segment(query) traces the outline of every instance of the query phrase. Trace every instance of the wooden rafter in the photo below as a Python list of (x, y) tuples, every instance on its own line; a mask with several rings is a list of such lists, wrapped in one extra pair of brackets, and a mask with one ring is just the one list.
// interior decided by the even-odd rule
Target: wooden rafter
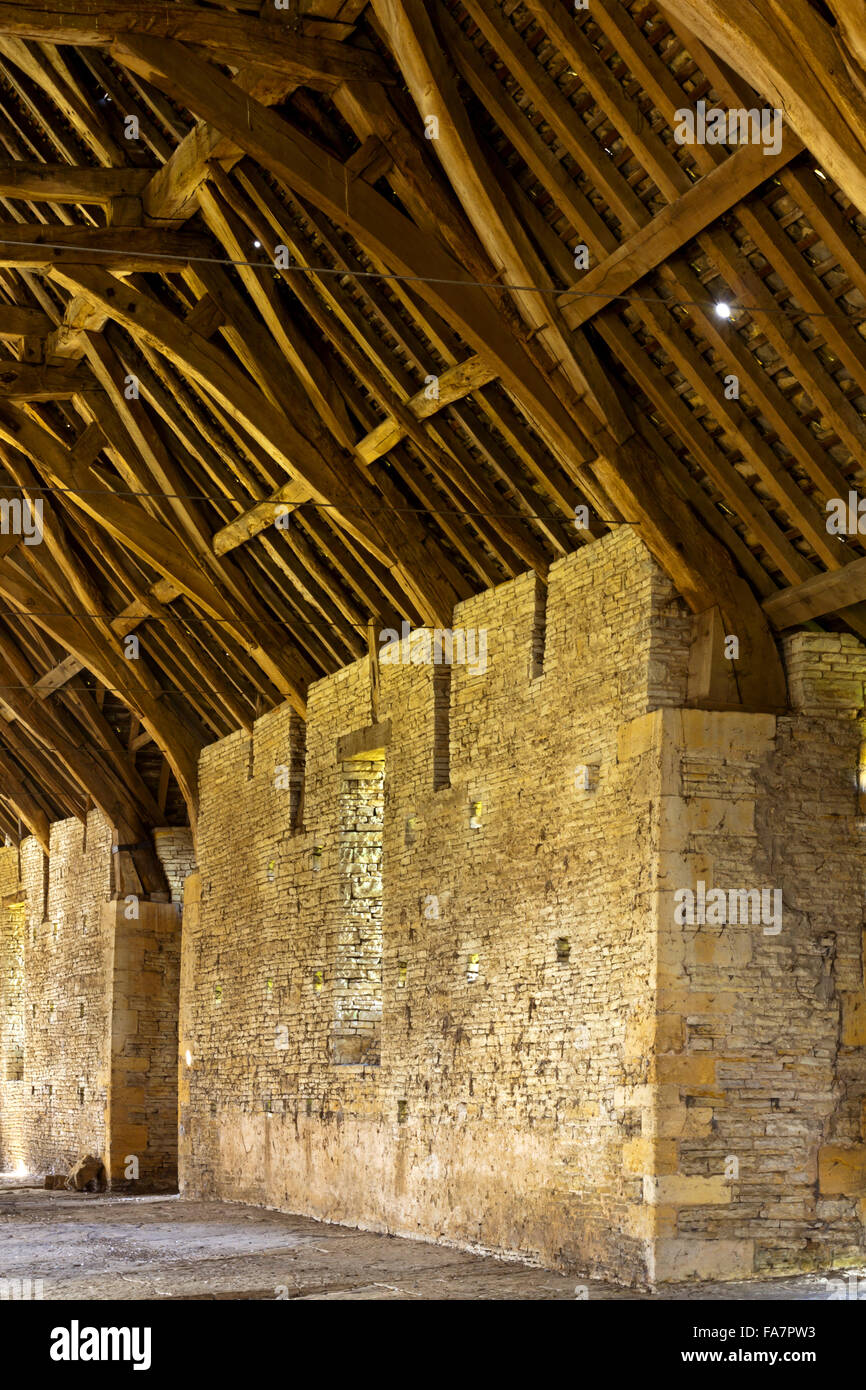
[[(367, 651), (370, 625), (448, 621), (456, 600), (553, 560), (624, 522), (635, 526), (711, 634), (721, 626), (740, 635), (742, 657), (725, 701), (778, 709), (785, 699), (772, 631), (816, 618), (866, 634), (862, 535), (828, 532), (826, 504), (864, 486), (866, 372), (862, 98), (864, 51), (851, 0), (755, 6), (670, 0), (663, 16), (604, 0), (581, 12), (563, 1), (452, 0), (337, 6), (312, 0), (298, 17), (241, 6), (36, 0), (23, 8), (0, 2), (0, 486), (10, 501), (41, 500), (47, 509), (42, 545), (0, 535), (7, 683), (33, 687), (0, 707), (0, 832), (16, 832), (19, 818), (47, 844), (47, 822), (98, 803), (132, 834), (194, 807), (196, 751), (285, 697), (302, 710), (308, 684)], [(732, 106), (783, 106), (783, 150), (676, 143), (676, 114), (699, 94)], [(711, 664), (696, 659), (709, 700), (722, 698)], [(719, 298), (743, 307), (724, 322), (712, 310)], [(126, 661), (120, 647), (134, 634), (142, 661)], [(576, 245), (589, 247), (590, 269), (575, 273)], [(576, 531), (574, 509), (586, 503), (590, 524)]]

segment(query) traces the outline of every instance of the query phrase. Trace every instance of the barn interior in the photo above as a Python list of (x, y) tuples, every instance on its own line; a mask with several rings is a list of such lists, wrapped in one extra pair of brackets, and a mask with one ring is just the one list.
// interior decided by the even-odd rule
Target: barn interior
[[(0, 1164), (3, 1207), (25, 1242), (0, 1278), (37, 1278), (31, 1256), (81, 1213), (132, 1244), (125, 1297), (303, 1296), (410, 1297), (420, 1268), (427, 1297), (573, 1297), (574, 1277), (620, 1292), (793, 1282), (866, 1267), (866, 740), (866, 29), (856, 0), (501, 0), (0, 1)], [(352, 1268), (283, 1279), (267, 1250), (329, 1240)], [(189, 1224), (204, 1272), (148, 1275), (161, 1234)], [(45, 1297), (65, 1297), (96, 1274), (82, 1268), (45, 1276)], [(259, 1239), (264, 1266), (217, 1267)], [(400, 1270), (379, 1253), (382, 1235), (406, 1238)]]

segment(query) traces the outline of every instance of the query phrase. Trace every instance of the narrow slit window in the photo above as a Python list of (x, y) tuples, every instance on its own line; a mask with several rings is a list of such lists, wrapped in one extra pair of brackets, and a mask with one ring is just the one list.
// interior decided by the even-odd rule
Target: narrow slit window
[(547, 619), (547, 602), (548, 592), (547, 585), (541, 578), (536, 578), (534, 615), (533, 620), (531, 639), (530, 668), (530, 678), (535, 679), (543, 675)]
[(435, 667), (433, 677), (433, 791), (450, 786), (450, 711), (451, 689), (451, 666)]
[(340, 878), (340, 917), (335, 966), (333, 1060), (342, 1065), (379, 1065), (380, 1059), (382, 999), (382, 892), (385, 755), (383, 750), (369, 752), (341, 763), (339, 870)]

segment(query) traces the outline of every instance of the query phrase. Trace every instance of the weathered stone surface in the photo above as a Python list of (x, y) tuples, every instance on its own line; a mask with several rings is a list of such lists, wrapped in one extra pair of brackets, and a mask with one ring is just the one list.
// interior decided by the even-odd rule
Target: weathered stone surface
[(866, 1145), (838, 1146), (827, 1145), (821, 1149), (818, 1156), (819, 1172), (819, 1180), (822, 1193), (829, 1195), (866, 1196)]

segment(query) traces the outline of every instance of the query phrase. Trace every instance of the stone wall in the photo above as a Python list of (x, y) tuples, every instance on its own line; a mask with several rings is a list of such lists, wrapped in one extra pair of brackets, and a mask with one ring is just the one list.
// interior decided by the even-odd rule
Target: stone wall
[[(861, 1263), (864, 1255), (864, 1041), (862, 854), (857, 816), (865, 648), (853, 639), (801, 633), (786, 644), (793, 708), (785, 717), (685, 710), (691, 619), (639, 541), (625, 530), (553, 566), (547, 596), (531, 575), (461, 604), (454, 625), (487, 635), (487, 661), (443, 667), (382, 660), (376, 707), (365, 660), (313, 687), (306, 732), (287, 705), (202, 754), (199, 865), (185, 918), (182, 996), (181, 1181), (186, 1193), (245, 1199), (374, 1229), (515, 1253), (629, 1284)], [(356, 759), (373, 837), (359, 899), (369, 927), (381, 870), (381, 965), (374, 931), (368, 970), (360, 970), (346, 844), (346, 760)], [(678, 921), (678, 892), (780, 890), (781, 928), (756, 920)], [(349, 979), (363, 977), (372, 1004), (357, 1011), (381, 1041), (364, 1064), (339, 1038)], [(384, 812), (379, 860), (376, 773), (384, 754)], [(389, 655), (424, 654), (412, 641)]]
[[(624, 1100), (645, 1105), (647, 1137), (630, 1158), (646, 1177), (656, 1279), (739, 1277), (863, 1262), (866, 1209), (866, 996), (864, 985), (863, 823), (857, 821), (866, 649), (853, 638), (800, 632), (785, 644), (793, 713), (785, 717), (669, 711), (654, 717), (654, 741), (666, 751), (660, 771), (657, 833), (658, 889), (655, 900), (658, 951), (655, 1059), (651, 1088)], [(705, 896), (722, 889), (727, 902), (692, 922), (678, 921), (674, 895), (685, 886), (696, 894), (701, 883)], [(629, 731), (630, 752), (642, 747), (635, 728)]]
[(25, 953), (27, 933), (26, 907), (18, 890), (18, 851), (14, 848), (0, 848), (0, 1170), (9, 1170), (23, 1166), (24, 1069), (27, 1029), (27, 997), (25, 975)]
[(110, 894), (111, 830), (98, 811), (90, 811), (85, 826), (75, 818), (51, 825), (49, 859), (33, 836), (25, 839), (20, 848), (1, 851), (4, 894), (0, 930), (4, 951), (16, 951), (21, 984), (17, 1030), (23, 1041), (21, 1079), (9, 1080), (10, 1056), (6, 1053), (0, 1105), (2, 1109), (0, 1167), (23, 1167), (30, 1172), (61, 1171), (85, 1151), (102, 1152), (104, 1146), (109, 1008), (109, 940), (101, 921), (101, 907)]
[(179, 826), (156, 828), (153, 835), (155, 850), (164, 870), (171, 894), (171, 901), (182, 905), (184, 884), (187, 877), (196, 868), (194, 843), (192, 831), (189, 827)]
[(140, 901), (133, 916), (124, 901), (113, 901), (103, 906), (104, 927), (112, 942), (109, 1077), (106, 1113), (106, 1145), (102, 1155), (111, 1188), (125, 1187), (132, 1191), (174, 1189), (177, 1177), (178, 1117), (178, 1031), (181, 908), (175, 903)]
[(369, 1228), (524, 1256), (626, 1284), (743, 1276), (863, 1263), (866, 1222), (866, 1014), (862, 836), (866, 834), (865, 647), (853, 637), (801, 631), (784, 642), (792, 708), (783, 716), (685, 709), (691, 619), (642, 544), (625, 529), (554, 565), (547, 591), (530, 574), (460, 605), (451, 668), (428, 662), (422, 634), (383, 651), (377, 691), (365, 659), (312, 687), (306, 726), (286, 703), (202, 753), (197, 871), (188, 834), (156, 835), (175, 899), (132, 916), (110, 896), (111, 832), (98, 813), (52, 826), (50, 863), (33, 839), (0, 851), (0, 1167), (59, 1171), (87, 1148), (103, 1154), (114, 1182), (167, 1186), (174, 1176), (177, 1106), (181, 1183), (186, 1194), (242, 1199)]
[[(116, 1182), (122, 1181), (127, 1158), (135, 1158), (140, 1185), (167, 1186), (176, 1178), (176, 1048), (180, 915), (179, 905), (111, 902), (112, 829), (96, 809), (83, 825), (77, 818), (55, 823), (50, 828), (50, 857), (31, 836), (18, 849), (0, 849), (0, 1167), (38, 1174), (65, 1171), (80, 1155), (92, 1151), (108, 1163), (112, 1137)], [(178, 840), (174, 858), (180, 861), (182, 846)]]
[[(382, 662), (377, 732), (352, 739), (372, 723), (368, 662), (358, 662), (315, 686), (309, 696), (303, 830), (293, 824), (290, 789), (302, 756), (299, 722), (287, 705), (256, 721), (253, 744), (240, 732), (206, 749), (201, 760), (198, 845), (202, 895), (185, 922), (182, 1046), (182, 1172), (185, 1191), (263, 1202), (376, 1229), (524, 1253), (628, 1282), (646, 1275), (642, 1180), (622, 1162), (638, 1113), (615, 1113), (617, 1089), (647, 1080), (653, 949), (642, 915), (649, 870), (651, 818), (638, 765), (617, 762), (617, 729), (656, 703), (680, 704), (685, 692), (689, 623), (668, 584), (639, 543), (622, 533), (559, 563), (551, 571), (542, 645), (538, 643), (540, 587), (530, 574), (460, 605), (454, 623), (487, 634), (487, 661), (453, 666), (444, 729), (450, 749), (450, 784), (442, 783), (441, 667)], [(385, 749), (380, 1062), (355, 1066), (339, 1041), (352, 907), (347, 899), (345, 794), (346, 754), (363, 758), (379, 743)], [(365, 983), (378, 988), (376, 966)]]

